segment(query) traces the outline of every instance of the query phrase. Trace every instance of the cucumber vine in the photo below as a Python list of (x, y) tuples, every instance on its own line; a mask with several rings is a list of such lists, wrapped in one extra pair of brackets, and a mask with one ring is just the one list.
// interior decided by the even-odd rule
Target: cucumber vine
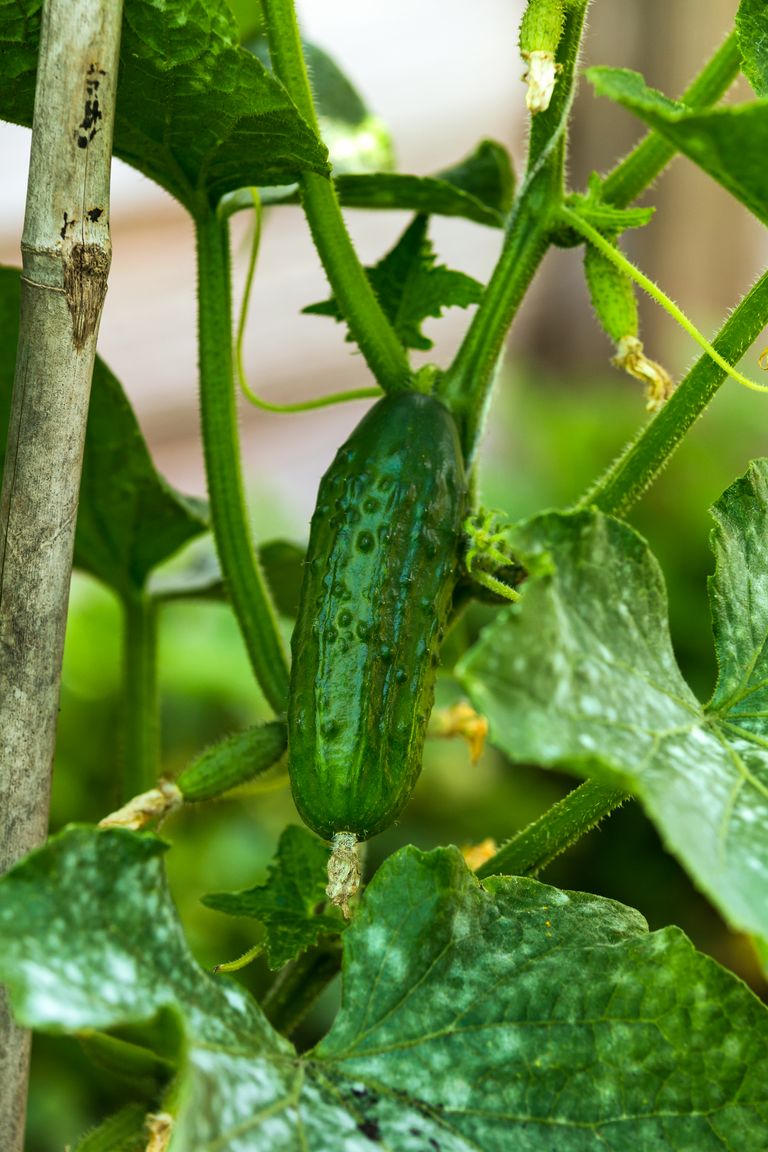
[[(647, 226), (655, 208), (637, 202), (680, 152), (768, 225), (768, 192), (753, 159), (768, 142), (768, 10), (762, 0), (740, 0), (734, 27), (678, 100), (667, 97), (624, 68), (580, 68), (587, 17), (599, 24), (606, 0), (526, 0), (519, 31), (528, 152), (518, 181), (503, 146), (487, 139), (459, 163), (428, 176), (393, 171), (388, 133), (329, 55), (303, 40), (293, 0), (125, 1), (113, 152), (167, 189), (189, 212), (196, 238), (200, 422), (208, 500), (185, 498), (159, 476), (119, 383), (97, 357), (85, 447), (74, 563), (110, 588), (123, 614), (119, 799), (105, 771), (98, 824), (72, 823), (0, 876), (0, 1013), (0, 1049), (22, 1053), (8, 1087), (0, 1076), (0, 1145), (21, 1152), (27, 1029), (74, 1036), (107, 1077), (116, 1112), (84, 1134), (55, 1132), (75, 1152), (271, 1152), (276, 1148), (504, 1149), (596, 1146), (763, 1152), (768, 1111), (768, 1012), (742, 981), (671, 926), (650, 932), (641, 914), (613, 899), (544, 884), (538, 878), (580, 842), (620, 807), (640, 806), (670, 854), (729, 930), (754, 946), (747, 974), (757, 990), (768, 971), (768, 699), (767, 695), (768, 459), (752, 461), (714, 504), (710, 596), (717, 684), (704, 704), (677, 668), (660, 565), (627, 519), (729, 376), (753, 392), (768, 392), (740, 363), (768, 326), (768, 271), (749, 288), (711, 340), (622, 249), (624, 233)], [(502, 358), (533, 278), (553, 247), (581, 256), (594, 311), (622, 368), (648, 386), (634, 437), (570, 504), (522, 519), (483, 507), (480, 462), (496, 391), (508, 384)], [(359, 386), (302, 401), (266, 400), (243, 364), (261, 241), (271, 214), (299, 210), (327, 278), (331, 297), (303, 311), (343, 321), (359, 353)], [(285, 419), (355, 399), (375, 400), (322, 477), (306, 548), (283, 540), (260, 543), (261, 524), (247, 502), (237, 412), (239, 398)], [(230, 612), (246, 651), (245, 726), (177, 756), (166, 749), (157, 653), (170, 602)], [(50, 11), (72, 20), (61, 0), (0, 5), (0, 116), (31, 127), (38, 52), (49, 68)], [(637, 116), (647, 133), (615, 167), (571, 188), (567, 159), (580, 82)], [(212, 867), (251, 886), (203, 895), (206, 908), (229, 917), (201, 967), (187, 946), (163, 868), (167, 853), (174, 890), (181, 871)], [(438, 261), (429, 226), (441, 214), (498, 230), (498, 254), (485, 284)], [(644, 290), (704, 351), (678, 383), (642, 349), (636, 288)], [(18, 328), (25, 329), (28, 286), (13, 269), (0, 269), (0, 414), (4, 446)], [(15, 497), (17, 474), (51, 476), (12, 421), (3, 471), (2, 522), (50, 537)], [(405, 212), (401, 235), (374, 266), (364, 266), (346, 227), (347, 209)], [(9, 757), (0, 741), (0, 861), (19, 812), (27, 819), (25, 747), (17, 741)], [(433, 363), (427, 321), (451, 307), (474, 308), (450, 363)], [(254, 229), (237, 320), (231, 281), (230, 220), (247, 209)], [(7, 679), (27, 638), (3, 614), (0, 677), (7, 712), (31, 690)], [(519, 813), (502, 798), (552, 769), (579, 781), (565, 795), (557, 776)], [(183, 851), (221, 796), (215, 849)], [(475, 819), (474, 793), (493, 779), (495, 834)], [(289, 784), (297, 816), (264, 851)], [(46, 405), (30, 375), (16, 394), (14, 412)], [(643, 867), (630, 842), (628, 874), (599, 880), (611, 894)], [(721, 102), (742, 71), (758, 99)], [(105, 72), (85, 77), (88, 125)], [(30, 179), (65, 187), (61, 171), (41, 172), (39, 155)], [(68, 148), (87, 148), (79, 103)], [(197, 538), (203, 561), (169, 559)], [(442, 742), (420, 780), (424, 748)], [(340, 1004), (330, 986), (343, 973)], [(35, 132), (47, 130), (36, 103)]]

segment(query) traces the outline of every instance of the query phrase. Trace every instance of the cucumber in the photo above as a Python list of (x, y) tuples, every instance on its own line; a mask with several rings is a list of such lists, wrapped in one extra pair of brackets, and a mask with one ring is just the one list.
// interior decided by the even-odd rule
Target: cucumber
[(229, 790), (247, 782), (276, 763), (285, 750), (287, 741), (285, 722), (280, 720), (275, 720), (232, 734), (204, 751), (183, 770), (175, 782), (183, 796), (185, 802), (199, 802), (214, 798)]
[(292, 640), (292, 664), (288, 719), (289, 772), (295, 804), (306, 825), (328, 841), (343, 833), (364, 841), (390, 825), (407, 802), (420, 772), (424, 738), (433, 701), (439, 651), (459, 570), (459, 546), (468, 490), (459, 440), (453, 417), (438, 398), (416, 392), (387, 395), (370, 410), (340, 450), (321, 481), (311, 531), (297, 620)]

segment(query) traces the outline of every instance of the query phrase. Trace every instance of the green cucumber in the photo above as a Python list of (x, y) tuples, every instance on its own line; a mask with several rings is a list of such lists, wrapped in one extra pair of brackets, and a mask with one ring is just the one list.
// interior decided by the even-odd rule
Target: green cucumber
[(289, 773), (296, 807), (307, 825), (326, 840), (343, 833), (362, 841), (390, 826), (407, 802), (420, 772), (424, 738), (433, 701), (439, 651), (459, 570), (459, 552), (467, 489), (459, 438), (452, 416), (440, 400), (416, 391), (386, 395), (369, 411), (340, 450), (321, 481), (313, 520), (297, 619), (292, 641), (292, 664), (288, 719)]
[(285, 721), (275, 720), (232, 734), (206, 750), (185, 767), (175, 782), (182, 794), (185, 802), (198, 802), (214, 798), (229, 790), (247, 782), (273, 765), (285, 751), (287, 739)]

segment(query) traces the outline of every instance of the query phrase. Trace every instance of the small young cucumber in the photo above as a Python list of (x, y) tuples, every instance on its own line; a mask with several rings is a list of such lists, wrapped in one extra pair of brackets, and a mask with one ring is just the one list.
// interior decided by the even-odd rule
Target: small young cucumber
[(287, 741), (285, 721), (276, 720), (252, 727), (229, 736), (206, 750), (186, 767), (175, 781), (186, 802), (198, 802), (214, 798), (229, 790), (249, 781), (275, 764), (285, 750)]
[(466, 501), (466, 484), (460, 444), (453, 418), (439, 399), (416, 392), (387, 395), (372, 408), (343, 445), (320, 483), (292, 647), (291, 688), (288, 711), (289, 772), (296, 805), (306, 824), (326, 840), (345, 832), (362, 841), (390, 826), (408, 800), (420, 771), (425, 732), (433, 701), (439, 650), (458, 573), (458, 554)]

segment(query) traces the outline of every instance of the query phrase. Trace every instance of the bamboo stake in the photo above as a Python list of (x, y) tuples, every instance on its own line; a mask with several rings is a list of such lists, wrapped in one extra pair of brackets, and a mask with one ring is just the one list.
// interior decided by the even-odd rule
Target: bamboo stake
[[(23, 245), (20, 331), (4, 479), (0, 507), (0, 874), (46, 837), (60, 676), (84, 438), (96, 342), (111, 256), (109, 232), (109, 184), (122, 0), (44, 0)], [(22, 1150), (30, 1036), (11, 1022), (6, 1001), (0, 997), (0, 1147), (6, 1152)]]

